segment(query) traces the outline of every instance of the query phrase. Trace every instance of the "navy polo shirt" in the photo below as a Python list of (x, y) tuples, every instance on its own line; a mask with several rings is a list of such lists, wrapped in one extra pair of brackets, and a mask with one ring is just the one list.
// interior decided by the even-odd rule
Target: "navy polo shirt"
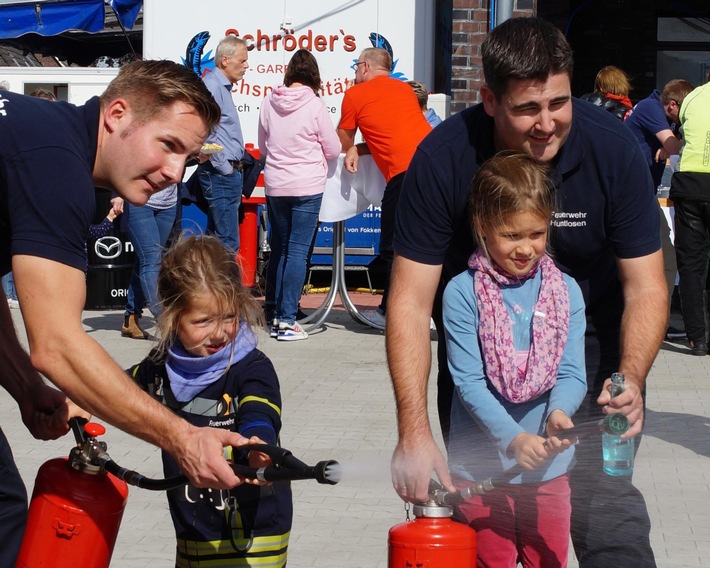
[(656, 161), (655, 155), (663, 146), (657, 137), (658, 133), (665, 130), (675, 131), (675, 123), (669, 119), (666, 115), (660, 91), (654, 90), (650, 96), (638, 102), (623, 124), (630, 129), (639, 143), (653, 179), (654, 185), (654, 191), (661, 182), (665, 167), (665, 161)]
[(0, 91), (0, 272), (5, 275), (11, 268), (11, 255), (21, 254), (46, 258), (83, 270), (86, 265), (85, 243), (95, 207), (95, 191), (92, 174), (96, 153), (100, 103), (96, 96), (83, 107)]
[[(556, 211), (552, 222), (551, 239), (552, 254), (561, 269), (574, 277), (581, 287), (587, 308), (588, 333), (610, 333), (617, 343), (623, 299), (615, 258), (633, 258), (648, 255), (660, 249), (660, 217), (649, 171), (638, 144), (630, 131), (614, 117), (586, 103), (573, 99), (573, 118), (570, 133), (555, 161)], [(446, 120), (429, 134), (419, 146), (407, 171), (398, 204), (394, 242), (395, 252), (404, 257), (423, 264), (443, 264), (442, 287), (454, 276), (467, 268), (467, 260), (474, 247), (468, 212), (471, 181), (481, 164), (495, 153), (493, 141), (493, 122), (480, 104), (464, 110)]]

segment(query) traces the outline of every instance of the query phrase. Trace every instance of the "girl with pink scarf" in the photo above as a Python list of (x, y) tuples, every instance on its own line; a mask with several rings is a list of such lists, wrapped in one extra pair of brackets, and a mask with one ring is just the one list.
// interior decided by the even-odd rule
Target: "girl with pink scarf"
[(560, 271), (546, 252), (554, 198), (546, 166), (526, 154), (504, 151), (486, 162), (474, 178), (470, 202), (473, 233), (479, 246), (469, 260), (469, 270), (453, 278), (445, 290), (443, 312), (449, 366), (456, 388), (452, 409), (448, 463), (455, 483), (462, 489), (474, 481), (496, 476), (518, 464), (525, 470), (507, 486), (463, 502), (456, 515), (478, 532), (478, 567), (514, 568), (521, 561), (524, 567), (567, 566), (570, 519), (570, 492), (567, 472), (574, 466), (574, 450), (569, 441), (561, 441), (555, 434), (574, 425), (571, 419), (584, 398), (587, 389), (584, 362), (585, 313), (581, 290), (574, 280)]

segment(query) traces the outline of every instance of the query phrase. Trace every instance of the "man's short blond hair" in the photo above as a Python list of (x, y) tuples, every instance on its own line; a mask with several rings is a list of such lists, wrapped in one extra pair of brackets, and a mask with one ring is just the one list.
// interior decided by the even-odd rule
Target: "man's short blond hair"
[(219, 107), (209, 91), (195, 72), (182, 65), (166, 60), (146, 60), (129, 63), (120, 68), (119, 74), (109, 85), (100, 98), (102, 108), (106, 108), (114, 100), (122, 98), (128, 102), (137, 121), (146, 122), (155, 117), (177, 102), (182, 102), (192, 107), (210, 129), (219, 123), (221, 115)]

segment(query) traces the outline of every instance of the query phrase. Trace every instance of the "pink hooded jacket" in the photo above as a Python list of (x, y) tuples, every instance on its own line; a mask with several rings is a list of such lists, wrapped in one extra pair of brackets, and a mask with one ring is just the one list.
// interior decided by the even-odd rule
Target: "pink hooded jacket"
[(258, 134), (259, 147), (266, 160), (264, 171), (265, 192), (268, 196), (273, 197), (318, 195), (324, 191), (327, 174), (327, 161), (336, 158), (341, 150), (341, 144), (324, 103), (310, 88), (305, 86), (289, 87), (282, 86), (277, 87), (265, 98), (261, 107)]

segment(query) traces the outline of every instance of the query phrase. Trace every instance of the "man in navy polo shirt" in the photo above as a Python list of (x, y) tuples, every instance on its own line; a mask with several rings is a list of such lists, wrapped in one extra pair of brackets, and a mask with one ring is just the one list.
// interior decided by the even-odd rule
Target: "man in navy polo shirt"
[(678, 135), (678, 116), (680, 108), (684, 99), (693, 89), (692, 84), (682, 79), (674, 79), (665, 84), (663, 91), (655, 90), (647, 97), (638, 102), (623, 124), (629, 127), (640, 144), (648, 166), (650, 169), (655, 189), (661, 182), (667, 160), (670, 156), (678, 154), (682, 146), (682, 141)]
[[(551, 227), (551, 250), (556, 261), (581, 284), (587, 308), (586, 356), (589, 396), (573, 420), (578, 423), (620, 411), (633, 423), (628, 436), (641, 434), (644, 382), (664, 336), (668, 307), (659, 238), (659, 213), (647, 165), (631, 133), (614, 117), (571, 97), (572, 52), (563, 35), (554, 26), (538, 18), (515, 18), (502, 23), (489, 34), (482, 47), (485, 84), (481, 89), (482, 104), (466, 109), (444, 121), (421, 143), (409, 167), (398, 206), (394, 246), (396, 251), (386, 332), (387, 355), (396, 396), (399, 440), (392, 462), (393, 485), (400, 496), (407, 501), (425, 501), (432, 470), (449, 490), (454, 490), (444, 457), (434, 442), (426, 408), (427, 385), (431, 361), (428, 323), (431, 312), (441, 333), (438, 345), (440, 422), (446, 438), (453, 386), (448, 370), (441, 320), (441, 294), (447, 281), (467, 268), (467, 260), (474, 248), (467, 209), (471, 180), (482, 163), (502, 149), (522, 150), (553, 165), (557, 207)], [(577, 465), (571, 474), (573, 542), (581, 567), (656, 566), (649, 540), (650, 523), (644, 500), (629, 478), (612, 478), (602, 474), (601, 436), (586, 439), (577, 449)], [(609, 375), (616, 370), (626, 374), (627, 390), (612, 400), (608, 391)]]
[[(655, 90), (647, 97), (637, 103), (624, 122), (638, 140), (652, 176), (654, 190), (660, 185), (668, 158), (679, 153), (682, 141), (678, 133), (678, 114), (683, 101), (693, 88), (687, 80), (675, 79), (667, 82), (662, 91)], [(670, 297), (674, 291), (677, 269), (676, 257), (671, 235), (670, 227), (664, 215), (661, 215), (661, 237), (665, 277)], [(707, 354), (707, 345), (704, 340), (702, 345), (691, 345), (691, 353), (702, 355)], [(686, 336), (683, 332), (674, 328), (669, 328), (667, 335), (669, 339), (677, 339)]]
[[(143, 61), (125, 65), (101, 97), (93, 98), (82, 107), (0, 91), (0, 273), (13, 272), (29, 344), (29, 357), (19, 343), (6, 301), (0, 301), (0, 384), (17, 400), (25, 424), (38, 439), (54, 439), (68, 432), (67, 418), (85, 413), (67, 402), (67, 396), (88, 412), (173, 454), (192, 483), (200, 487), (229, 488), (241, 482), (223, 458), (223, 447), (247, 442), (240, 435), (223, 430), (193, 427), (140, 390), (100, 346), (83, 330), (81, 317), (85, 299), (86, 240), (95, 205), (95, 186), (110, 189), (132, 204), (143, 205), (152, 194), (180, 181), (187, 158), (196, 157), (211, 127), (219, 121), (220, 111), (209, 92), (192, 70), (168, 61)], [(0, 430), (0, 568), (13, 567), (21, 543), (27, 510), (26, 494), (6, 439)], [(44, 384), (38, 371), (47, 376), (60, 392)]]

